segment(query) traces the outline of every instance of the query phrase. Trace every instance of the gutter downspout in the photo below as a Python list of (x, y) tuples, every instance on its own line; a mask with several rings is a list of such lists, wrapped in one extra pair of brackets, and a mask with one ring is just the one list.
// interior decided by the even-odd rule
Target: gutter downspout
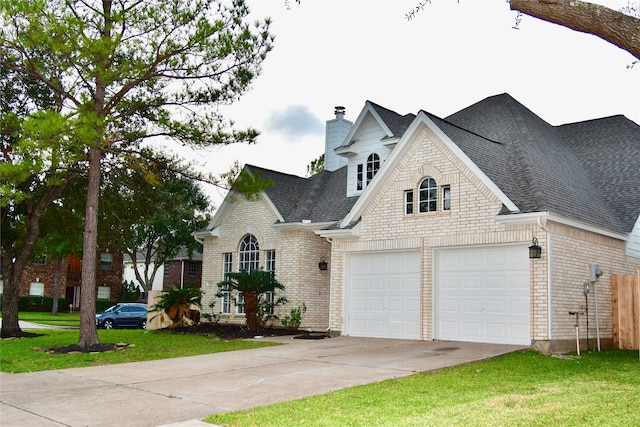
[(552, 323), (551, 319), (552, 315), (551, 306), (552, 301), (551, 296), (551, 254), (552, 256), (551, 247), (551, 234), (547, 227), (543, 224), (540, 216), (538, 216), (537, 219), (538, 226), (547, 234), (547, 267), (547, 333), (549, 341), (551, 343), (552, 335), (552, 329), (551, 327)]
[(183, 288), (184, 286), (184, 259), (182, 259), (180, 260), (181, 264), (181, 271), (180, 284), (180, 288)]

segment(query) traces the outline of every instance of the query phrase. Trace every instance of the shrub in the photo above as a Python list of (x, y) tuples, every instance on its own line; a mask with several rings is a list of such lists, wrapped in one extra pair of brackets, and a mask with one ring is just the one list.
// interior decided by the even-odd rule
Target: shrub
[(289, 314), (284, 316), (281, 320), (283, 326), (289, 329), (298, 329), (302, 322), (302, 316), (307, 310), (305, 303), (303, 303), (301, 307), (295, 307), (291, 309)]
[[(182, 288), (179, 288), (175, 285), (161, 293), (157, 303), (148, 310), (158, 312), (152, 319), (164, 312), (172, 322), (172, 326), (182, 325), (191, 323), (195, 324), (199, 323), (200, 317), (200, 310), (203, 293), (201, 289), (194, 286), (186, 285)], [(191, 309), (192, 305), (198, 306), (198, 310)]]
[[(18, 304), (18, 311), (43, 312), (51, 312), (53, 305), (53, 298), (49, 297), (33, 296), (25, 296), (19, 297)], [(70, 301), (66, 298), (58, 298), (58, 306), (64, 309), (68, 308)]]
[(137, 301), (140, 297), (140, 288), (135, 285), (133, 281), (123, 281), (122, 285), (122, 302), (133, 302)]

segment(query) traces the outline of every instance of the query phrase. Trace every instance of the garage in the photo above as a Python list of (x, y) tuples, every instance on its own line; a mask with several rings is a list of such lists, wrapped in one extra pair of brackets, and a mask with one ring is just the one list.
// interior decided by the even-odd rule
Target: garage
[(530, 345), (530, 302), (528, 250), (526, 246), (505, 245), (488, 247), (474, 247), (443, 249), (435, 251), (436, 282), (435, 289), (434, 337), (441, 340)]
[(405, 339), (420, 339), (420, 251), (394, 251), (392, 252), (377, 252), (352, 254), (348, 256), (347, 286), (345, 294), (345, 321), (343, 333), (350, 336)]

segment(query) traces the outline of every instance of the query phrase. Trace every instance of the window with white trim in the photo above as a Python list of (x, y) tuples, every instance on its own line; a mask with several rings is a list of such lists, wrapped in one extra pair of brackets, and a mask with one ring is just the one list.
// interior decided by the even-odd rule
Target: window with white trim
[(33, 264), (43, 265), (46, 264), (46, 254), (38, 254), (33, 256), (32, 263)]
[(110, 270), (112, 269), (113, 259), (113, 254), (108, 252), (102, 252), (104, 253), (100, 253), (100, 264), (99, 266), (100, 270)]
[(406, 215), (410, 215), (413, 214), (414, 210), (414, 191), (412, 190), (406, 190), (404, 194), (405, 212)]
[(438, 191), (436, 182), (432, 177), (427, 177), (420, 183), (419, 190), (419, 213), (431, 212), (435, 212), (437, 209), (437, 197)]
[[(271, 272), (272, 275), (275, 275), (276, 259), (276, 255), (275, 250), (268, 250), (264, 252), (266, 256), (265, 271)], [(274, 297), (274, 292), (269, 291), (264, 293), (264, 299), (267, 304), (268, 309), (266, 314), (270, 314), (270, 315), (274, 313), (273, 307)]]
[(30, 283), (29, 294), (31, 296), (40, 296), (40, 297), (44, 296), (44, 283), (40, 282), (32, 282)]
[(451, 189), (449, 185), (445, 185), (447, 186), (442, 186), (442, 211), (446, 211), (451, 209)]
[(194, 277), (196, 276), (197, 266), (195, 261), (188, 261), (188, 277)]
[[(226, 314), (231, 314), (231, 294), (230, 290), (229, 285), (225, 285), (222, 290), (221, 313)], [(232, 253), (223, 253), (223, 280), (228, 280), (228, 274), (232, 272)]]
[(248, 272), (259, 268), (259, 245), (257, 239), (252, 234), (247, 234), (242, 240), (240, 244), (239, 251), (239, 270), (244, 270)]
[(379, 156), (375, 152), (367, 157), (367, 177), (366, 184), (368, 185), (380, 169), (380, 160)]
[(360, 192), (363, 188), (363, 164), (358, 164), (357, 166), (356, 181), (356, 190)]
[[(241, 241), (239, 249), (239, 269), (240, 271), (244, 270), (248, 272), (259, 268), (259, 244), (255, 236), (251, 234), (247, 234)], [(239, 292), (236, 298), (237, 314), (245, 314), (245, 305), (244, 296)]]
[(111, 288), (107, 286), (98, 286), (97, 295), (97, 299), (104, 300), (109, 300), (110, 298), (110, 294)]

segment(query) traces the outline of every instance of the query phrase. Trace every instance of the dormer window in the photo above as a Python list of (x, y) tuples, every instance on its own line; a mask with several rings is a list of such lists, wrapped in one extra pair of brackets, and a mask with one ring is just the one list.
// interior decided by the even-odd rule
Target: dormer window
[(437, 197), (438, 191), (436, 182), (433, 178), (427, 177), (421, 183), (419, 187), (419, 213), (430, 212), (435, 212), (437, 209)]
[(378, 155), (374, 153), (370, 155), (369, 154), (367, 161), (367, 185), (369, 184), (380, 168), (380, 159)]
[(372, 180), (380, 169), (380, 158), (378, 154), (374, 153), (367, 156), (366, 168), (365, 172), (365, 164), (360, 164), (356, 165), (356, 191), (362, 191)]

